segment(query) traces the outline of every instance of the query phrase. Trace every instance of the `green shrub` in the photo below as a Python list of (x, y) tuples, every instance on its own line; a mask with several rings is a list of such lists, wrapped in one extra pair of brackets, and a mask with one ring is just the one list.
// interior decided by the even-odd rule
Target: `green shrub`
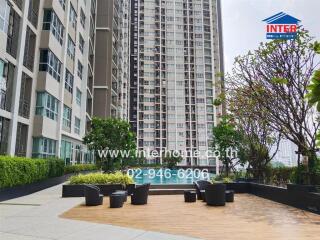
[(35, 159), (19, 157), (0, 156), (0, 188), (3, 188), (27, 184), (42, 180), (51, 177), (62, 176), (64, 169), (64, 162), (58, 159)]
[(214, 176), (211, 180), (212, 183), (230, 183), (234, 182), (234, 179), (231, 177), (227, 177), (223, 175), (218, 175)]
[(58, 176), (62, 176), (64, 173), (65, 165), (64, 161), (58, 158), (48, 158), (50, 159), (45, 159), (48, 161), (49, 165), (49, 174), (48, 176), (49, 178)]
[(223, 176), (224, 175), (219, 174), (221, 175), (215, 175), (214, 178), (213, 176), (211, 180), (214, 184), (214, 182), (222, 182)]
[(265, 178), (267, 183), (269, 183), (279, 185), (289, 183), (293, 172), (295, 171), (295, 167), (284, 167), (286, 166), (274, 167), (268, 166), (265, 171)]
[[(264, 175), (264, 179), (266, 183), (277, 185), (283, 185), (289, 183), (304, 184), (308, 184), (309, 173), (308, 172), (307, 166), (303, 165), (299, 165), (301, 166), (291, 167), (276, 167), (268, 166), (265, 171)], [(313, 179), (314, 184), (320, 184), (320, 167), (317, 166), (311, 173), (311, 175)]]
[(69, 165), (65, 166), (64, 171), (64, 173), (68, 174), (69, 173), (78, 173), (82, 171), (93, 171), (98, 169), (97, 165), (93, 164), (78, 164), (76, 165)]
[(115, 172), (117, 173), (105, 174), (101, 173), (81, 174), (73, 176), (69, 178), (70, 184), (121, 184), (125, 185), (134, 183), (133, 179), (129, 176), (120, 172)]
[(301, 183), (305, 180), (302, 179), (304, 178), (303, 175), (305, 174), (306, 170), (305, 166), (301, 165), (299, 166), (294, 168), (290, 176), (290, 182), (295, 183)]
[(233, 181), (234, 180), (228, 177), (224, 177), (222, 180), (223, 183), (232, 183)]

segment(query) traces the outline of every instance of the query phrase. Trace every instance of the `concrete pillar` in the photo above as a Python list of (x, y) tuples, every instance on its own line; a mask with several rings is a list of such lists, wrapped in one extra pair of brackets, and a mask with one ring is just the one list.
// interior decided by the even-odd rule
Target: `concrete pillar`
[(8, 148), (8, 155), (13, 156), (15, 155), (16, 138), (17, 132), (18, 117), (19, 107), (20, 92), (21, 86), (22, 70), (24, 55), (24, 51), (26, 35), (27, 27), (28, 16), (29, 0), (25, 0), (22, 10), (22, 17), (20, 20), (19, 38), (18, 42), (17, 57), (17, 64), (15, 68), (13, 83), (12, 96), (11, 95), (12, 101), (11, 112), (12, 116), (9, 129)]

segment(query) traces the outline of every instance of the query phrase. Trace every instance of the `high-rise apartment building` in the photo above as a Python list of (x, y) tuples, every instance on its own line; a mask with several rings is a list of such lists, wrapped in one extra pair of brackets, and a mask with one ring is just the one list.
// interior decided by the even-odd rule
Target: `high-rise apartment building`
[(128, 96), (129, 69), (129, 45), (130, 5), (130, 1), (126, 0), (97, 0), (97, 22), (96, 31), (97, 37), (96, 41), (95, 66), (94, 104), (94, 115), (102, 118), (109, 117), (115, 117), (124, 119), (128, 119)]
[[(159, 152), (166, 150), (176, 150), (189, 153), (199, 151), (201, 155), (189, 154), (180, 165), (217, 166), (214, 158), (207, 156), (206, 152), (210, 147), (210, 140), (212, 136), (212, 126), (218, 122), (217, 116), (222, 113), (222, 107), (213, 107), (213, 101), (222, 91), (223, 85), (218, 73), (223, 71), (222, 50), (220, 3), (216, 0), (131, 0), (131, 16), (130, 83), (130, 121), (137, 134), (137, 142), (139, 149), (157, 150)], [(155, 162), (161, 163), (161, 158), (154, 158)]]
[(1, 73), (0, 110), (0, 154), (6, 154), (32, 157), (60, 157), (68, 163), (83, 162), (91, 161), (92, 155), (81, 142), (93, 113), (93, 92), (96, 10), (96, 0), (0, 0), (0, 69)]

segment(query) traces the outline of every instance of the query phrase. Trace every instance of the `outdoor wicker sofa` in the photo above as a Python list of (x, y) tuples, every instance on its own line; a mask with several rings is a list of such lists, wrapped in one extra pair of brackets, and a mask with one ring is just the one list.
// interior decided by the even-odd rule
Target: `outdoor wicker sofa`
[(145, 183), (147, 184), (140, 185), (136, 187), (133, 191), (131, 195), (131, 204), (136, 205), (140, 205), (147, 204), (149, 191), (150, 185), (150, 183)]
[(103, 196), (104, 195), (100, 194), (100, 190), (97, 186), (93, 185), (85, 185), (84, 191), (86, 206), (93, 206), (102, 205), (103, 203)]

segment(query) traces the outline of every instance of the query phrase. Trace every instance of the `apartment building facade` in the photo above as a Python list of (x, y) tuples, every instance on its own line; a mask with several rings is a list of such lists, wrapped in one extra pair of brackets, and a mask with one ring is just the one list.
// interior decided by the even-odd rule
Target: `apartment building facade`
[(114, 117), (127, 120), (129, 112), (128, 103), (128, 99), (129, 89), (128, 85), (129, 81), (129, 45), (130, 5), (130, 1), (126, 0), (97, 0), (97, 16), (96, 35), (95, 72), (96, 73), (94, 89), (94, 106), (93, 111), (95, 116), (104, 118), (109, 117)]
[(93, 113), (93, 91), (96, 11), (96, 0), (0, 0), (0, 29), (0, 40), (1, 44), (0, 55), (1, 86), (0, 109), (0, 154), (45, 158), (50, 157), (60, 157), (65, 160), (66, 164), (92, 161), (93, 156), (82, 143), (82, 139), (90, 126), (89, 122)]
[[(213, 102), (223, 90), (223, 80), (216, 74), (223, 72), (220, 1), (216, 0), (132, 0), (131, 4), (130, 77), (130, 122), (137, 135), (137, 144), (140, 150), (156, 150), (160, 152), (166, 150), (175, 150), (186, 153), (181, 165), (190, 166), (214, 166), (218, 169), (219, 165), (215, 158), (207, 156), (206, 152), (210, 149), (213, 125), (217, 123), (218, 117), (223, 111), (223, 106), (213, 107)], [(160, 158), (153, 158), (151, 162), (162, 163)], [(197, 151), (201, 154), (191, 154)]]

